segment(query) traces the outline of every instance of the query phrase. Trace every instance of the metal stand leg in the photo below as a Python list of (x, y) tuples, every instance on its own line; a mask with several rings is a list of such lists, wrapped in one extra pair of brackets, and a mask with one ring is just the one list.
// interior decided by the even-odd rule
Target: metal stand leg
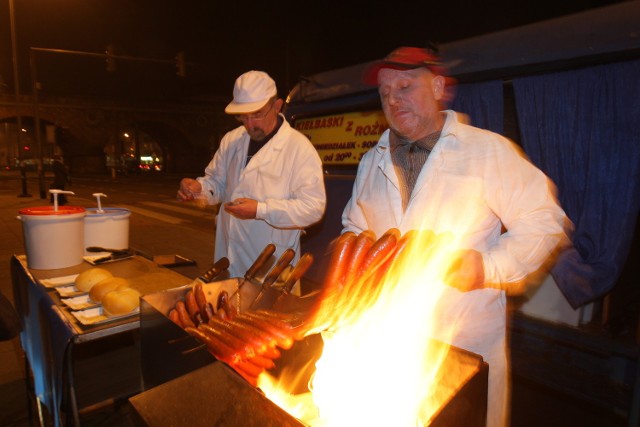
[(33, 413), (32, 402), (31, 398), (33, 397), (35, 402), (36, 407), (38, 416), (38, 427), (43, 427), (45, 426), (43, 413), (42, 409), (42, 405), (38, 396), (35, 395), (35, 391), (31, 383), (31, 368), (28, 359), (24, 356), (25, 366), (25, 385), (27, 397), (27, 409), (28, 413), (29, 425), (33, 425)]
[(42, 409), (42, 405), (38, 396), (36, 396), (36, 403), (38, 415), (39, 426), (43, 427), (45, 426), (44, 421), (44, 419)]
[(637, 427), (640, 423), (640, 357), (636, 359), (636, 379), (634, 384), (631, 402), (628, 419), (628, 427)]
[(73, 417), (74, 425), (76, 426), (80, 426), (80, 422), (78, 408), (74, 378), (73, 363), (73, 345), (69, 345), (66, 356), (68, 388), (70, 412)]

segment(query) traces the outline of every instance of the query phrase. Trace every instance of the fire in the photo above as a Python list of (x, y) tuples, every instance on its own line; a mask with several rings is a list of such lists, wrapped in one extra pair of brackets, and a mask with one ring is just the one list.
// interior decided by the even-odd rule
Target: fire
[[(268, 381), (265, 375), (261, 377), (259, 386), (271, 400), (280, 405), (292, 415), (313, 426), (382, 425), (406, 426), (427, 425), (444, 398), (438, 390), (440, 367), (448, 352), (448, 346), (433, 340), (438, 302), (446, 286), (443, 282), (455, 241), (452, 235), (426, 232), (413, 237), (401, 256), (397, 257), (384, 276), (376, 275), (360, 278), (357, 288), (361, 291), (348, 299), (332, 298), (332, 304), (323, 304), (316, 318), (324, 325), (329, 318), (331, 324), (340, 326), (322, 332), (324, 349), (309, 387), (311, 392), (304, 396), (284, 396), (279, 385)], [(446, 341), (439, 330), (438, 337)]]

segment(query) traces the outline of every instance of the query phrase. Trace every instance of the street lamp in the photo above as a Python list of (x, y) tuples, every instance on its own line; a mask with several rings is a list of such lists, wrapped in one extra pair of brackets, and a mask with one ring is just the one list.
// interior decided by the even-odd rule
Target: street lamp
[(21, 171), (22, 189), (22, 193), (17, 196), (20, 197), (30, 197), (31, 195), (27, 191), (26, 169), (22, 163), (23, 158), (20, 141), (20, 135), (22, 131), (22, 123), (20, 111), (20, 84), (18, 70), (17, 47), (17, 41), (15, 23), (15, 15), (14, 0), (9, 0), (10, 18), (12, 49), (13, 74), (14, 82), (15, 99), (17, 123), (16, 136), (16, 144), (19, 166)]
[(38, 84), (35, 50), (34, 48), (30, 48), (30, 68), (32, 80), (33, 101), (36, 136), (36, 140), (38, 149), (38, 173), (40, 196), (41, 199), (46, 199), (46, 194), (45, 181), (44, 179), (43, 150), (41, 138), (41, 128), (38, 98), (39, 82)]

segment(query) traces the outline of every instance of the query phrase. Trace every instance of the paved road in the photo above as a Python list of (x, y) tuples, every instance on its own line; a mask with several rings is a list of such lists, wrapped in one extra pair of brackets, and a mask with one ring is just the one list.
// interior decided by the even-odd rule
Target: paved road
[[(109, 177), (75, 178), (68, 189), (76, 194), (69, 196), (69, 204), (89, 208), (98, 206), (93, 193), (103, 193), (108, 196), (101, 201), (103, 207), (120, 207), (129, 209), (132, 213), (130, 220), (130, 246), (150, 255), (178, 253), (195, 260), (202, 269), (206, 269), (213, 259), (214, 224), (215, 212), (214, 207), (201, 208), (194, 204), (177, 202), (175, 195), (180, 177), (157, 174), (144, 174), (139, 176), (119, 177), (115, 179)], [(48, 204), (48, 200), (39, 199), (38, 184), (36, 177), (28, 179), (27, 189), (34, 197), (16, 197), (22, 192), (21, 182), (17, 176), (6, 173), (0, 176), (0, 195), (4, 203), (0, 209), (5, 225), (15, 237), (10, 248), (12, 253), (23, 253), (21, 223), (15, 220), (15, 216), (20, 208), (28, 206), (40, 206)]]

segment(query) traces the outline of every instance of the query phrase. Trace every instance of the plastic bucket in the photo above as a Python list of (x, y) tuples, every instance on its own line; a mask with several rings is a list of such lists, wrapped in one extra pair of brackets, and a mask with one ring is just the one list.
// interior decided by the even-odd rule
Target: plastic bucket
[(43, 206), (20, 209), (18, 219), (22, 221), (25, 248), (27, 257), (27, 264), (30, 269), (46, 270), (64, 268), (81, 264), (83, 260), (84, 226), (83, 219), (86, 213), (84, 208), (73, 206), (63, 206), (54, 211), (54, 206)]
[(100, 211), (97, 209), (87, 209), (87, 213), (84, 219), (84, 248), (95, 246), (110, 249), (125, 249), (129, 248), (129, 218), (131, 213), (128, 209), (122, 208), (105, 208)]

